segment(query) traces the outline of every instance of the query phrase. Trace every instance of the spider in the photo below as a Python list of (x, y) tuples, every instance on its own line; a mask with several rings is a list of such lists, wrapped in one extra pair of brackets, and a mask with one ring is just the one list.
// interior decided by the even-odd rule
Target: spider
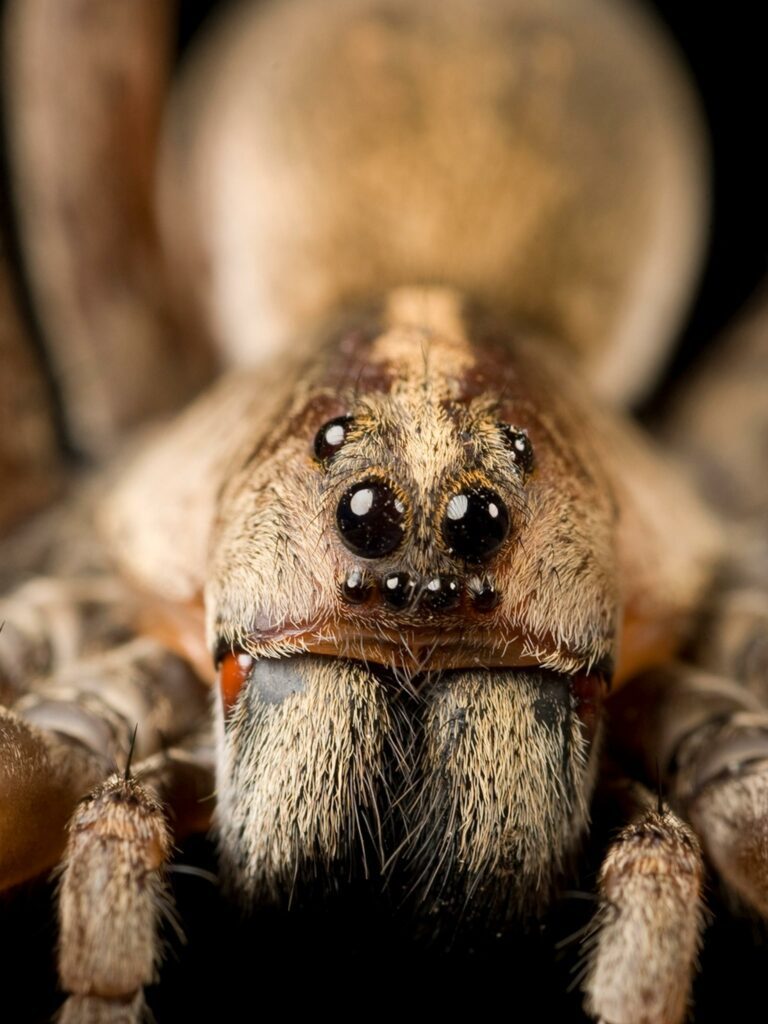
[[(162, 131), (159, 126), (172, 15), (151, 0), (18, 0), (7, 11), (8, 133), (22, 253), (72, 443), (106, 466), (72, 485), (69, 497), (7, 542), (0, 663), (3, 751), (0, 773), (0, 884), (8, 890), (58, 865), (60, 1021), (141, 1021), (162, 960), (161, 919), (173, 920), (166, 874), (175, 844), (214, 825), (222, 885), (232, 901), (277, 928), (288, 907), (323, 916), (345, 890), (370, 895), (424, 943), (537, 928), (577, 870), (591, 821), (607, 807), (621, 826), (604, 840), (592, 920), (581, 936), (584, 1013), (606, 1024), (674, 1024), (685, 1019), (703, 929), (707, 865), (735, 900), (768, 914), (768, 714), (765, 710), (765, 504), (744, 430), (726, 434), (711, 410), (739, 408), (745, 423), (761, 409), (758, 375), (727, 376), (759, 351), (759, 326), (749, 326), (671, 418), (666, 436), (699, 472), (721, 512), (740, 517), (739, 537), (726, 551), (721, 520), (625, 412), (650, 389), (687, 300), (702, 251), (705, 200), (701, 144), (691, 92), (663, 39), (640, 11), (595, 0), (443, 0), (281, 0), (242, 4), (211, 36), (173, 91)], [(46, 501), (57, 484), (56, 418), (26, 415), (47, 381), (21, 340), (12, 351), (27, 389), (7, 394), (21, 422), (6, 521)], [(173, 407), (212, 377), (217, 360), (230, 369), (175, 419), (125, 441), (128, 430)]]

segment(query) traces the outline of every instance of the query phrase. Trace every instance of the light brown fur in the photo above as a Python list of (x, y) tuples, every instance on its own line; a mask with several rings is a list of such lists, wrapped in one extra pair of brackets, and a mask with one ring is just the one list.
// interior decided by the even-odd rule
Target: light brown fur
[[(385, 749), (394, 741), (394, 724), (382, 690), (361, 665), (321, 659), (295, 659), (285, 667), (296, 676), (294, 692), (281, 701), (263, 699), (247, 688), (226, 724), (219, 720), (218, 798), (216, 815), (223, 865), (234, 891), (251, 899), (278, 899), (291, 894), (298, 883), (317, 878), (324, 881), (332, 871), (351, 872), (369, 840), (381, 849), (378, 816), (385, 779)], [(381, 852), (378, 865), (370, 865), (374, 874), (381, 866)]]
[(598, 750), (576, 715), (577, 703), (561, 678), (543, 673), (502, 674), (490, 672), (453, 673), (426, 692), (422, 717), (424, 737), (415, 758), (406, 810), (409, 833), (400, 854), (408, 863), (417, 897), (428, 907), (447, 907), (457, 899), (463, 915), (520, 916), (545, 907), (552, 896), (553, 884), (578, 849), (589, 820), (588, 804), (598, 763)]
[(668, 809), (641, 813), (636, 821), (624, 828), (610, 848), (600, 872), (599, 885), (601, 904), (595, 923), (594, 947), (590, 952), (590, 970), (585, 984), (587, 1011), (602, 1024), (676, 1024), (688, 1015), (688, 994), (703, 927), (702, 892), (704, 869), (699, 841), (689, 827)]
[(59, 966), (63, 987), (73, 995), (64, 1007), (61, 1020), (65, 1022), (88, 1019), (80, 1001), (91, 999), (95, 1004), (106, 1003), (99, 1018), (94, 1007), (91, 1011), (94, 1019), (111, 1020), (114, 1015), (109, 1003), (128, 1004), (140, 1010), (142, 986), (154, 980), (160, 952), (156, 928), (164, 900), (162, 870), (170, 852), (170, 836), (162, 808), (154, 795), (132, 779), (113, 776), (81, 803), (71, 823), (60, 897), (61, 932)]

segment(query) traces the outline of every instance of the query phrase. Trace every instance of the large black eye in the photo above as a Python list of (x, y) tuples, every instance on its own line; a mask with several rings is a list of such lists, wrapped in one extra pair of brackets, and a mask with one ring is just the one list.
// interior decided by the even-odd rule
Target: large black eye
[(376, 558), (391, 553), (400, 545), (404, 533), (403, 526), (405, 506), (393, 490), (387, 484), (375, 479), (367, 479), (349, 489), (340, 500), (337, 510), (337, 524), (344, 543), (352, 552), (365, 558)]
[(353, 421), (352, 417), (344, 416), (333, 419), (322, 426), (315, 437), (314, 446), (315, 457), (320, 461), (325, 461), (338, 452), (346, 440)]
[(499, 425), (510, 452), (512, 459), (525, 475), (532, 472), (535, 463), (532, 445), (525, 430), (503, 423)]
[(509, 531), (509, 517), (507, 509), (497, 493), (485, 488), (472, 488), (454, 495), (448, 503), (442, 527), (444, 540), (450, 552), (470, 562), (482, 561), (489, 557), (501, 546)]

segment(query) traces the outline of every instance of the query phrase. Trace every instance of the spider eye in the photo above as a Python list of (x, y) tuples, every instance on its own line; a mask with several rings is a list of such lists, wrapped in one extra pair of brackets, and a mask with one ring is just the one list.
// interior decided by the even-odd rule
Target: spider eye
[(535, 462), (533, 448), (526, 431), (508, 424), (501, 423), (499, 426), (509, 449), (513, 461), (526, 475), (532, 472)]
[(346, 577), (341, 585), (341, 593), (345, 601), (351, 604), (363, 604), (370, 598), (373, 588), (371, 583), (359, 569), (353, 569)]
[(391, 553), (401, 544), (404, 532), (405, 505), (392, 488), (382, 481), (375, 479), (367, 479), (350, 488), (342, 497), (337, 508), (337, 525), (345, 546), (354, 553), (365, 558), (376, 558)]
[(322, 426), (316, 435), (314, 443), (314, 455), (320, 462), (325, 461), (337, 453), (344, 444), (353, 423), (353, 418), (349, 416), (342, 416), (329, 421)]
[(450, 552), (470, 562), (482, 561), (488, 558), (501, 546), (509, 531), (509, 513), (497, 492), (484, 488), (473, 488), (457, 493), (449, 500), (442, 526), (443, 537)]
[(384, 577), (382, 581), (382, 594), (386, 603), (395, 609), (401, 609), (410, 604), (414, 596), (415, 584), (407, 572), (393, 572)]

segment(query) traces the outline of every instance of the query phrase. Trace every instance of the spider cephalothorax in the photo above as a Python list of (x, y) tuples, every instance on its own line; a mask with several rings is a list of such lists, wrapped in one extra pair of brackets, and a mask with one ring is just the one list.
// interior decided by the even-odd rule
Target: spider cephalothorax
[(495, 337), (488, 328), (463, 316), (459, 296), (438, 290), (403, 289), (389, 296), (378, 331), (352, 333), (332, 342), (303, 389), (276, 418), (275, 426), (227, 483), (221, 498), (207, 599), (212, 640), (237, 643), (255, 656), (303, 651), (357, 657), (410, 669), (544, 665), (560, 671), (588, 670), (613, 659), (618, 613), (615, 522), (616, 503), (593, 431), (573, 428), (580, 414), (577, 386), (565, 397), (532, 354), (537, 341)]
[[(256, 893), (291, 891), (302, 875), (345, 870), (357, 858), (372, 873), (403, 869), (411, 885), (466, 897), (483, 892), (505, 910), (543, 904), (555, 876), (583, 832), (594, 775), (599, 703), (612, 674), (620, 632), (631, 633), (632, 579), (619, 586), (619, 513), (638, 515), (606, 461), (606, 450), (628, 442), (615, 421), (587, 414), (575, 371), (566, 386), (535, 355), (538, 339), (497, 334), (486, 318), (466, 313), (457, 294), (439, 289), (399, 289), (384, 302), (378, 327), (332, 340), (302, 389), (222, 490), (206, 597), (211, 638), (218, 653), (223, 701), (219, 816), (222, 853), (241, 886)], [(377, 867), (359, 848), (367, 828), (381, 857)]]

